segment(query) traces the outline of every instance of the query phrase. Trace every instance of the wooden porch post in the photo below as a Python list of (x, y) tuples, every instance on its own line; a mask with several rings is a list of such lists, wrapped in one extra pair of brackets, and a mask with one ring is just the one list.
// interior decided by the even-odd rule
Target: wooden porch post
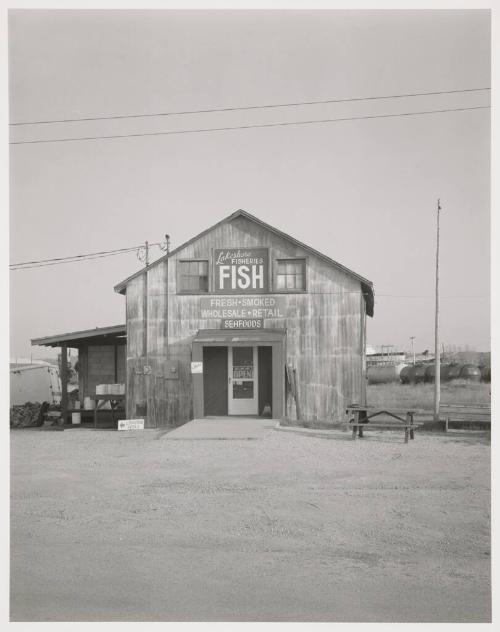
[(61, 420), (64, 425), (67, 421), (68, 402), (67, 381), (67, 345), (61, 345), (61, 367), (60, 371), (61, 383), (61, 388), (62, 392), (61, 397), (61, 412), (62, 413)]

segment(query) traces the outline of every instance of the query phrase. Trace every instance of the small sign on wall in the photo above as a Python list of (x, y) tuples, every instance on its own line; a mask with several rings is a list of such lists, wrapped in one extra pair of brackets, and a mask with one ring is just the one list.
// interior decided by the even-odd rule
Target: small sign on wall
[(191, 374), (199, 374), (203, 373), (203, 362), (199, 361), (194, 361), (196, 362), (191, 362)]
[(118, 431), (135, 430), (144, 430), (144, 419), (126, 419), (118, 421)]
[(264, 325), (263, 324), (263, 319), (223, 319), (221, 329), (262, 329)]

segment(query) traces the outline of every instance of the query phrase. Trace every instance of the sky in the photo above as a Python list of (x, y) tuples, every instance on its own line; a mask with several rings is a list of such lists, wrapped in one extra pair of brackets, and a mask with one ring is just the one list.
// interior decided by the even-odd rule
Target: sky
[[(440, 342), (485, 351), (490, 348), (490, 109), (174, 135), (10, 145), (10, 263), (119, 249), (162, 240), (168, 232), (173, 248), (241, 207), (374, 282), (375, 314), (367, 323), (367, 343), (409, 349), (412, 335), (417, 350), (434, 349), (434, 293), (437, 198), (441, 199)], [(13, 10), (9, 14), (9, 106), (11, 123), (208, 109), (459, 90), (490, 87), (490, 16), (488, 11), (94, 11)], [(32, 338), (125, 322), (125, 300), (112, 287), (142, 266), (134, 253), (87, 261), (10, 272), (10, 357), (47, 357), (47, 349), (29, 345)], [(10, 127), (11, 141), (131, 134), (370, 116), (490, 105), (490, 91), (484, 91), (254, 110)], [(156, 247), (151, 250), (151, 260), (164, 254)]]

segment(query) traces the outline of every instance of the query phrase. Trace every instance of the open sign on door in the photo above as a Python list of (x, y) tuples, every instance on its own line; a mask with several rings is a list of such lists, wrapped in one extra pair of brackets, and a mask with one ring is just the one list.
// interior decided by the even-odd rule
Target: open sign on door
[(268, 292), (269, 262), (268, 248), (232, 248), (230, 249), (214, 249), (214, 292), (219, 293), (261, 293)]

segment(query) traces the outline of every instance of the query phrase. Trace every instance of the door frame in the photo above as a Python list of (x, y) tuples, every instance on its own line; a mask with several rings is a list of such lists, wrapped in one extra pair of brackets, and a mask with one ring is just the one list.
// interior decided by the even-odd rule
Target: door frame
[[(253, 396), (251, 400), (247, 399), (238, 400), (232, 396), (234, 379), (233, 372), (234, 361), (233, 360), (233, 349), (238, 347), (232, 345), (228, 346), (228, 354), (227, 358), (228, 364), (228, 415), (254, 416), (259, 414), (259, 403), (258, 360), (258, 346), (254, 344), (249, 343), (246, 348), (252, 348), (253, 377), (249, 379), (243, 379), (242, 381), (253, 381)], [(249, 404), (250, 400), (252, 404), (252, 411), (241, 411), (245, 404)]]
[[(231, 338), (231, 330), (201, 330), (193, 341), (191, 358), (192, 362), (203, 362), (203, 346), (272, 346), (272, 383), (273, 387), (272, 400), (272, 419), (283, 419), (285, 411), (285, 330), (264, 330), (267, 335), (260, 339), (257, 331), (250, 339), (248, 331), (234, 330)], [(198, 419), (204, 418), (203, 373), (190, 374), (188, 365), (189, 378), (192, 377), (193, 418)], [(242, 333), (247, 333), (244, 340), (237, 340)]]

